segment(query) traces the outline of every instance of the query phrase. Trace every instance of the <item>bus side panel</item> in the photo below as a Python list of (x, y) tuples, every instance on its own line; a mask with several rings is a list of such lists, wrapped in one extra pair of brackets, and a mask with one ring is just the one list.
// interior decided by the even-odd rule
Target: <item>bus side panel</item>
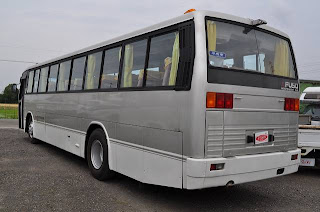
[(75, 154), (79, 156), (84, 157), (83, 151), (85, 142), (85, 132), (79, 131), (79, 125), (80, 119), (77, 115), (77, 111), (75, 107), (72, 106), (71, 102), (74, 102), (78, 97), (71, 94), (40, 94), (36, 95), (26, 95), (26, 110), (32, 112), (34, 120), (34, 137), (38, 139), (53, 145), (69, 152)]
[[(34, 138), (36, 138), (43, 141), (46, 141), (46, 127), (44, 122), (39, 121), (35, 120), (34, 123)], [(36, 115), (39, 112), (35, 112)]]
[[(144, 162), (145, 182), (147, 183), (180, 188), (182, 188), (182, 132), (177, 132), (162, 130), (147, 128), (144, 129), (143, 136), (143, 141), (148, 141), (148, 145), (154, 148), (148, 148), (145, 144), (144, 155)], [(179, 153), (177, 154), (173, 154), (172, 151)], [(164, 151), (159, 151), (160, 148)]]
[(85, 134), (83, 133), (76, 132), (70, 129), (63, 128), (52, 125), (46, 125), (46, 142), (62, 149), (79, 156), (84, 157), (81, 150), (82, 149), (84, 148), (85, 138)]
[(137, 126), (121, 124), (116, 124), (116, 131), (117, 139), (110, 138), (111, 142), (115, 145), (116, 163), (116, 171), (120, 173), (133, 178), (142, 182), (144, 182), (144, 174), (143, 163), (144, 159), (143, 156), (142, 133), (142, 128)]
[[(116, 171), (123, 174), (145, 183), (168, 186), (179, 188), (182, 188), (182, 133), (171, 131), (121, 124), (116, 124), (116, 131), (117, 139), (110, 138), (111, 142), (112, 150), (116, 152), (116, 163)], [(172, 153), (172, 151), (177, 153), (179, 154)], [(151, 148), (147, 146), (153, 146)]]
[(40, 99), (39, 101), (39, 96), (37, 101), (36, 99), (36, 105), (33, 110), (32, 113), (34, 120), (34, 137), (40, 140), (45, 141), (46, 136), (45, 123), (45, 118), (44, 107), (41, 101)]
[(143, 147), (141, 146), (136, 146), (134, 147), (130, 145), (130, 144), (126, 142), (122, 142), (116, 139), (110, 139), (113, 153), (115, 156), (116, 163), (115, 170), (116, 171), (139, 181), (144, 182), (144, 175), (143, 160), (144, 162)]
[(152, 152), (146, 151), (144, 153), (144, 172), (145, 177), (144, 182), (146, 183), (159, 185), (173, 187), (178, 188), (182, 188), (182, 162), (181, 157), (174, 157), (157, 154)]
[(109, 136), (111, 153), (110, 166), (113, 170), (133, 178), (142, 182), (160, 185), (169, 185), (173, 187), (182, 187), (182, 132), (179, 131), (179, 119), (181, 107), (179, 101), (184, 94), (174, 91), (133, 91), (129, 92), (113, 93), (108, 92), (94, 93), (83, 93), (79, 94), (79, 104), (81, 107), (78, 111), (83, 118), (80, 123), (81, 127), (81, 131), (86, 131), (92, 121), (97, 121), (103, 123)]

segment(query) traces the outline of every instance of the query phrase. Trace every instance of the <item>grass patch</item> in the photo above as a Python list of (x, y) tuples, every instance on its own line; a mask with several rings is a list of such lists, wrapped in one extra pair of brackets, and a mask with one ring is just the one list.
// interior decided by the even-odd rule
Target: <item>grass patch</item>
[(0, 104), (0, 119), (18, 119), (18, 105), (16, 104)]

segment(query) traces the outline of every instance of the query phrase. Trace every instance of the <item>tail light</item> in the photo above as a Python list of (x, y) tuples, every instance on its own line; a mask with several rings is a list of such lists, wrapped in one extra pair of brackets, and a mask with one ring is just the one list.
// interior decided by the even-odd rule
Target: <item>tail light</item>
[(233, 94), (225, 94), (225, 108), (233, 108)]
[(221, 164), (211, 164), (210, 167), (210, 171), (219, 170), (225, 169), (224, 168), (224, 163), (219, 163)]
[(299, 111), (299, 99), (285, 98), (285, 103), (284, 110), (289, 111)]
[(224, 108), (225, 106), (225, 95), (222, 93), (216, 93), (216, 108)]
[(291, 155), (291, 160), (297, 160), (298, 158), (298, 154), (293, 154), (295, 155)]
[(207, 108), (223, 108), (232, 109), (233, 107), (233, 94), (223, 93), (207, 92), (207, 100), (206, 104)]

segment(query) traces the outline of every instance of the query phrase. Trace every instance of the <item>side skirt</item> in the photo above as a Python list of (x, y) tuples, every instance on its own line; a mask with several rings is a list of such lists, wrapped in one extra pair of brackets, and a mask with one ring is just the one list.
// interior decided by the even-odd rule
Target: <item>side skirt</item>
[(34, 137), (45, 142), (79, 156), (83, 158), (85, 157), (83, 149), (84, 150), (86, 134), (87, 133), (83, 132), (66, 128), (59, 126), (36, 121), (34, 121)]

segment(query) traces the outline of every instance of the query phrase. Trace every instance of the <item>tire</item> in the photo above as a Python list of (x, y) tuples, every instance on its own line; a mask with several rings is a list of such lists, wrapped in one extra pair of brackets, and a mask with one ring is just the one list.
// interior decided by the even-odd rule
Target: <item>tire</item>
[(113, 178), (115, 174), (111, 169), (110, 171), (108, 160), (108, 147), (106, 137), (104, 131), (101, 129), (95, 129), (91, 134), (88, 140), (87, 151), (86, 150), (87, 153), (86, 158), (87, 156), (87, 161), (91, 174), (97, 179), (101, 181), (102, 181)]
[(34, 126), (33, 119), (30, 117), (28, 121), (28, 125), (27, 123), (28, 128), (26, 129), (28, 129), (27, 132), (30, 139), (30, 142), (33, 144), (38, 144), (39, 142), (39, 140), (33, 137)]

